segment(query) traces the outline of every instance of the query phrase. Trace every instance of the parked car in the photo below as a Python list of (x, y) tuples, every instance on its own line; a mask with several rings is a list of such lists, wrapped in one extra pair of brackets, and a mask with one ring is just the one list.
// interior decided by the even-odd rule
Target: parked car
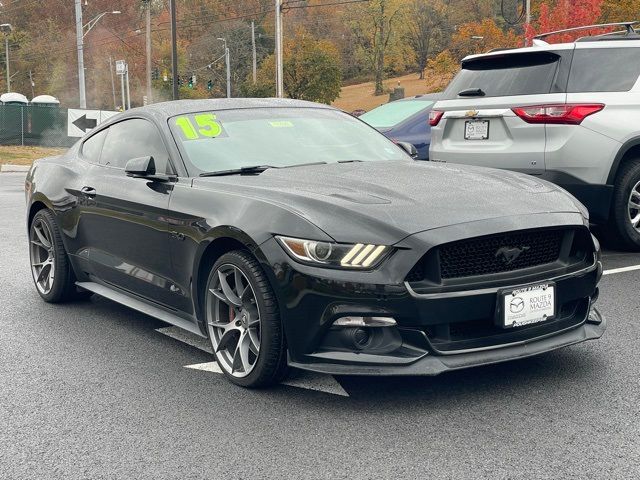
[(439, 99), (439, 94), (431, 94), (427, 95), (419, 95), (387, 103), (361, 115), (360, 119), (377, 129), (386, 136), (395, 141), (401, 141), (409, 143), (415, 146), (417, 150), (416, 160), (428, 160), (431, 135), (429, 121), (429, 114), (435, 102)]
[(609, 226), (623, 245), (640, 249), (640, 81), (640, 35), (636, 34), (630, 23), (622, 23), (629, 33), (582, 38), (574, 43), (548, 44), (541, 39), (556, 32), (539, 36), (532, 47), (498, 51), (466, 57), (462, 62), (462, 70), (452, 81), (431, 113), (432, 137), (430, 155), (431, 161), (467, 164), (516, 170), (549, 180), (565, 188), (588, 207), (592, 222)]
[(127, 111), (98, 126), (63, 155), (36, 161), (26, 179), (27, 219), (31, 270), (36, 289), (45, 302), (59, 302), (74, 298), (80, 291), (92, 292), (209, 339), (221, 370), (234, 383), (251, 388), (282, 380), (288, 366), (336, 374), (397, 375), (434, 375), (446, 371), (522, 358), (602, 336), (606, 324), (595, 307), (602, 270), (598, 243), (590, 233), (582, 206), (558, 187), (523, 175), (473, 167), (453, 167), (412, 160), (403, 149), (360, 121), (332, 107), (302, 101), (270, 99), (221, 99), (162, 103)]

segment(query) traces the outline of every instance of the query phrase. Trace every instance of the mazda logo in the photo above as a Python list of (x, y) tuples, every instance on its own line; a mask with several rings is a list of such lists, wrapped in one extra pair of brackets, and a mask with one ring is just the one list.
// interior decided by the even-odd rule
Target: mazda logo
[(513, 263), (522, 253), (529, 250), (531, 248), (528, 246), (523, 246), (521, 247), (503, 247), (499, 248), (496, 252), (495, 257), (503, 261), (504, 265), (509, 265)]
[(509, 306), (510, 312), (516, 314), (522, 312), (525, 306), (525, 303), (523, 298), (519, 297), (514, 297), (511, 301)]

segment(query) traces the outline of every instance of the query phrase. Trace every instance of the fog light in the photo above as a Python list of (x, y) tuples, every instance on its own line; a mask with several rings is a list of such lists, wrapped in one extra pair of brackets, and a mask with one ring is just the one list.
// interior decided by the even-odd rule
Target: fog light
[(389, 317), (365, 316), (348, 316), (337, 319), (333, 324), (334, 326), (347, 327), (385, 327), (396, 326), (396, 322), (394, 318)]
[(352, 332), (352, 337), (354, 345), (357, 349), (363, 349), (367, 347), (371, 342), (371, 335), (369, 330), (362, 328), (357, 328)]

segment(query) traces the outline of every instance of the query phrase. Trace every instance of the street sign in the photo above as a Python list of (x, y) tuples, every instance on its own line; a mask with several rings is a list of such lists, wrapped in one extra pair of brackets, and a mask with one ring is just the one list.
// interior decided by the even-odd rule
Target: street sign
[(125, 61), (123, 60), (118, 60), (115, 62), (116, 68), (116, 74), (121, 75), (125, 75), (127, 72), (127, 65)]
[(95, 110), (68, 109), (67, 130), (67, 135), (70, 137), (81, 137), (101, 123), (105, 121), (112, 116), (119, 112)]

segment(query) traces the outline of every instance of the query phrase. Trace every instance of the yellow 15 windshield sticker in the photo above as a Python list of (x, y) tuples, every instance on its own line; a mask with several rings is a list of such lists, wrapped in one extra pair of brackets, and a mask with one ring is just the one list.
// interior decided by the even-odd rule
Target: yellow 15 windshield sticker
[(180, 130), (185, 140), (194, 140), (202, 138), (214, 138), (220, 136), (223, 132), (222, 126), (216, 119), (216, 115), (211, 113), (203, 113), (190, 116), (180, 116), (175, 118), (175, 124)]

